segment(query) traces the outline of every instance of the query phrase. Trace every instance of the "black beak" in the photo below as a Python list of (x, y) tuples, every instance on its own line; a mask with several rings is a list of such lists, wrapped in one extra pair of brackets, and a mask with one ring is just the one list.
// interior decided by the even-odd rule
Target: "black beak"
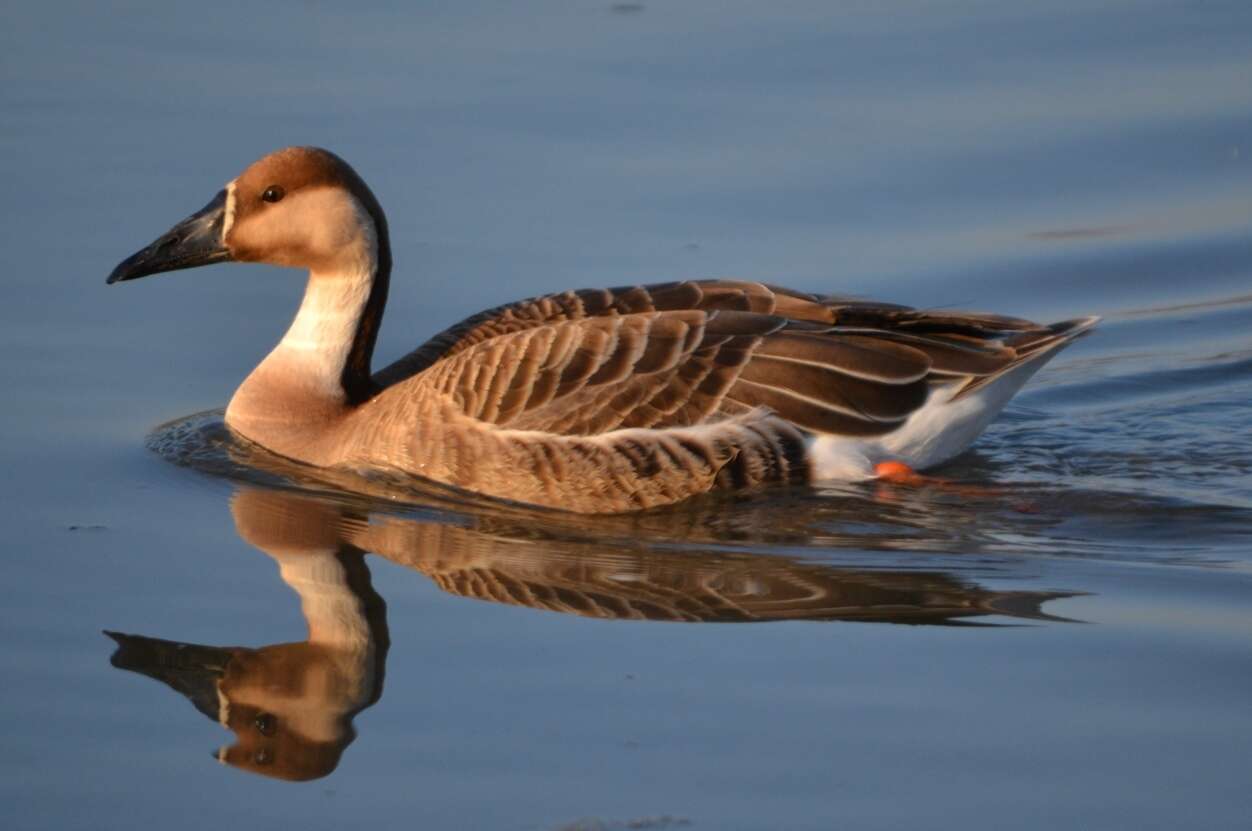
[(112, 271), (107, 280), (107, 284), (134, 279), (158, 273), (190, 268), (230, 260), (231, 256), (223, 243), (222, 236), (226, 198), (226, 191), (222, 190), (202, 209), (178, 224), (151, 244), (123, 261)]
[(114, 640), (118, 647), (110, 658), (111, 664), (115, 667), (145, 675), (162, 682), (183, 695), (201, 712), (212, 720), (218, 721), (220, 705), (216, 683), (223, 677), (237, 650), (177, 642), (107, 631), (103, 633)]

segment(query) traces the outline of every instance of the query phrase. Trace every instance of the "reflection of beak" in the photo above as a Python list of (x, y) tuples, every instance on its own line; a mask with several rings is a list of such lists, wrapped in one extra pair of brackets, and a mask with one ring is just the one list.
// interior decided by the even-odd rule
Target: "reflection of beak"
[(158, 273), (190, 268), (230, 260), (231, 256), (222, 239), (226, 198), (226, 191), (222, 190), (201, 210), (181, 222), (148, 246), (121, 262), (108, 277), (107, 284), (129, 280)]
[(189, 699), (196, 708), (215, 722), (219, 721), (218, 681), (222, 678), (235, 653), (234, 649), (197, 645), (107, 631), (103, 633), (119, 644), (110, 661), (113, 666), (148, 676), (166, 684)]

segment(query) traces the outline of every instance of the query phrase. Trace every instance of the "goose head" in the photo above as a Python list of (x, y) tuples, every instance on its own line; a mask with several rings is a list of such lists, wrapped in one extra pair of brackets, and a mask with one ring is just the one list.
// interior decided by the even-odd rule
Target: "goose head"
[(349, 164), (327, 150), (310, 147), (292, 147), (274, 152), (256, 161), (222, 189), (201, 209), (119, 264), (108, 277), (109, 284), (160, 273), (229, 261), (252, 262), (309, 269), (313, 273), (371, 272), (390, 265), (385, 218), (373, 194)]

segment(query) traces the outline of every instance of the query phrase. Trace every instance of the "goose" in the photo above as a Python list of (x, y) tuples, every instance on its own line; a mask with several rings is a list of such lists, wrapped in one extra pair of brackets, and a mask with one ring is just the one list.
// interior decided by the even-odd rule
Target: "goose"
[(501, 305), (457, 323), (376, 373), (370, 368), (393, 267), (387, 220), (375, 195), (351, 166), (324, 148), (290, 147), (260, 158), (218, 192), (206, 206), (116, 266), (108, 284), (231, 260), (308, 269), (307, 286), (296, 316), (281, 340), (236, 390), (224, 414), (231, 430), (274, 453), (307, 465), (432, 480), (490, 497), (580, 513), (619, 513), (670, 505), (702, 493), (781, 483), (915, 477), (965, 451), (1032, 374), (1099, 320), (1088, 316), (1046, 325), (994, 314), (926, 310), (842, 296), (812, 294), (756, 282), (715, 279), (567, 291)]

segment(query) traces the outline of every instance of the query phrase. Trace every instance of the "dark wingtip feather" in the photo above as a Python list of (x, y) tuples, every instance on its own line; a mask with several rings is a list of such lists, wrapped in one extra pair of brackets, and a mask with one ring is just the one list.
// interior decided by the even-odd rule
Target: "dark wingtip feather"
[(1023, 333), (1007, 340), (1005, 344), (1015, 349), (1024, 357), (1031, 356), (1041, 351), (1057, 348), (1089, 333), (1102, 319), (1098, 316), (1086, 316), (1057, 322)]
[(1071, 623), (1081, 623), (1085, 621), (1050, 614), (1042, 610), (1042, 605), (1050, 601), (1084, 595), (1080, 592), (1004, 592), (993, 597), (986, 605), (987, 610), (1002, 615), (1021, 619), (1048, 622)]
[(1048, 327), (1058, 334), (1064, 334), (1070, 337), (1077, 337), (1087, 333), (1102, 321), (1102, 316), (1092, 315), (1059, 322)]

